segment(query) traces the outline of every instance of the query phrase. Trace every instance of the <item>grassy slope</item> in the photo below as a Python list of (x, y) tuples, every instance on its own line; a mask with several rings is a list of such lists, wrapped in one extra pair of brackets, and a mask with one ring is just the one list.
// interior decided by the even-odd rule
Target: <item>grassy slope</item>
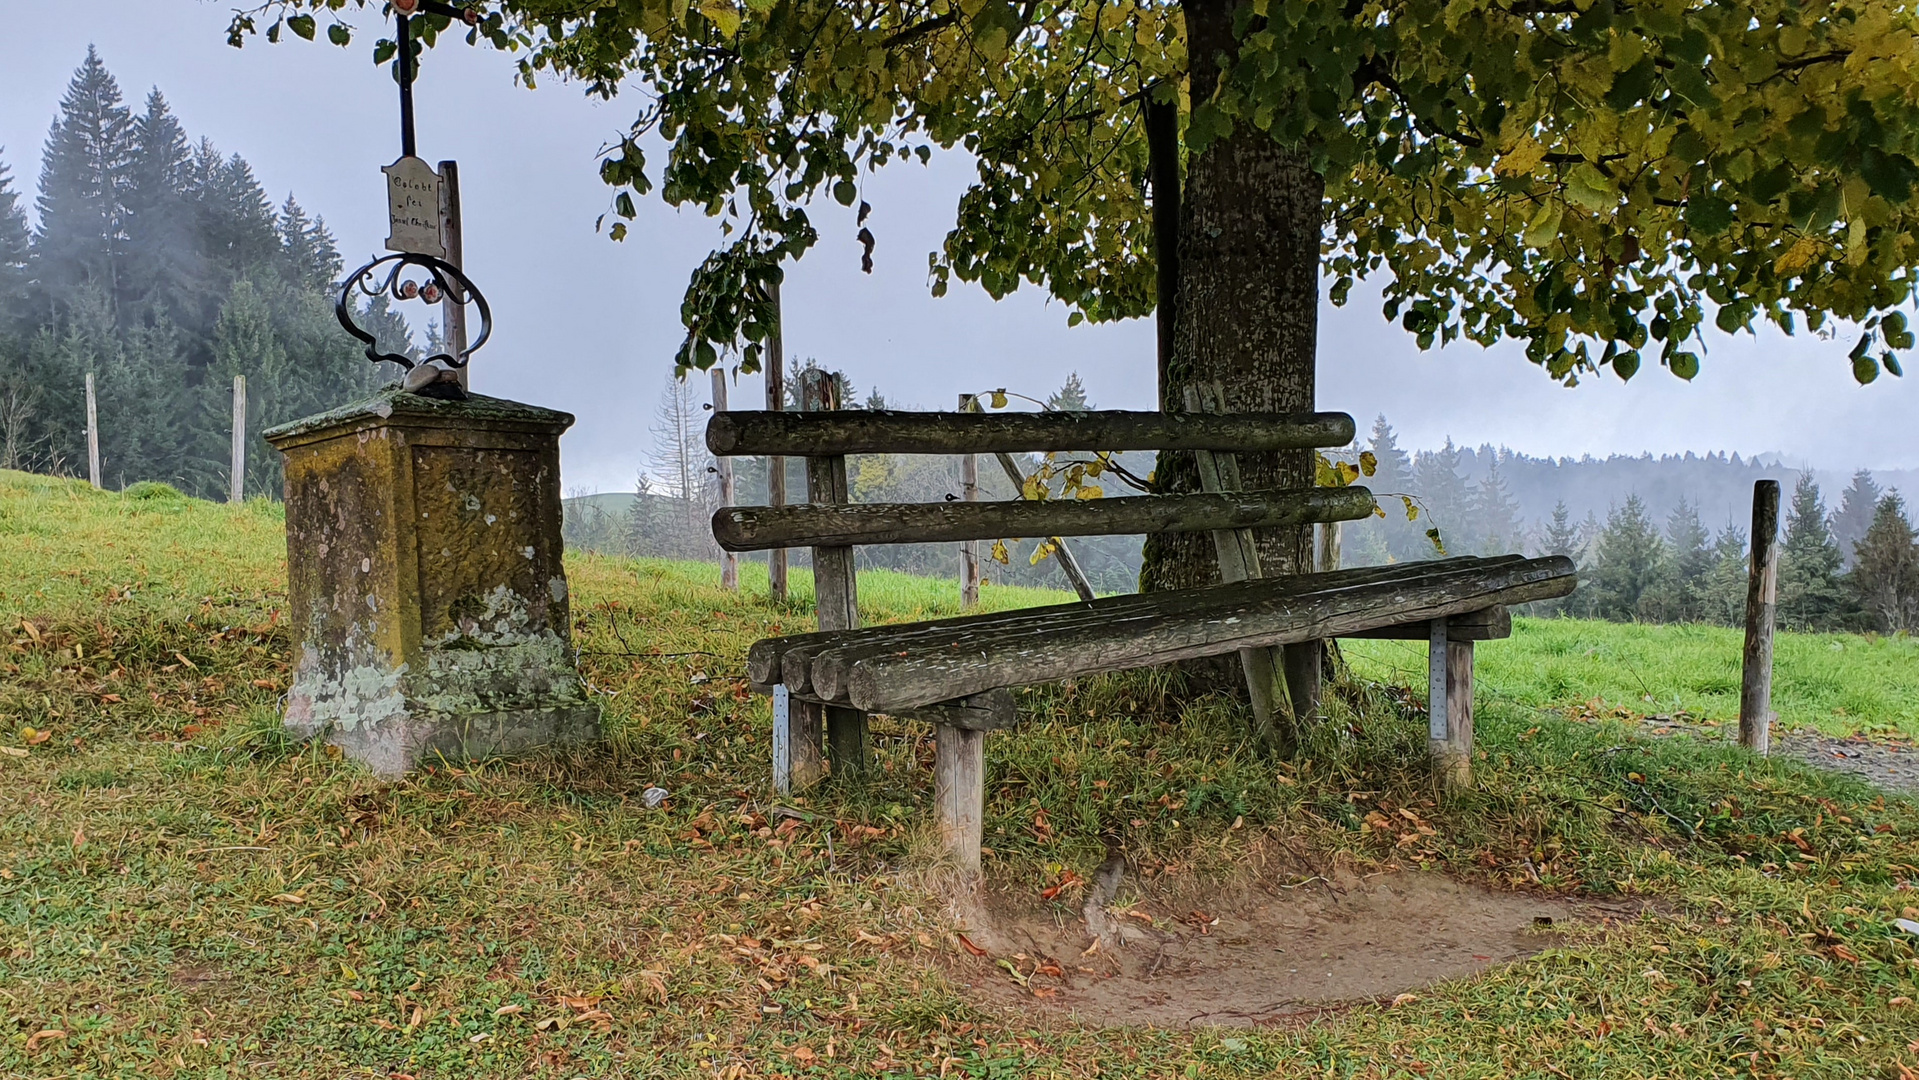
[[(1626, 628), (1530, 623), (1487, 655), (1479, 791), (1453, 807), (1425, 799), (1422, 721), (1402, 694), (1374, 688), (1344, 741), (1325, 731), (1300, 765), (1275, 772), (1241, 747), (1230, 708), (1208, 701), (1177, 711), (1157, 678), (1100, 679), (1025, 696), (1035, 724), (991, 743), (988, 827), (996, 879), (1023, 892), (1098, 861), (1102, 828), (1118, 829), (1143, 872), (1180, 881), (1282, 842), (1309, 858), (1426, 865), (1517, 887), (1535, 870), (1546, 888), (1659, 895), (1669, 914), (1577, 933), (1567, 944), (1487, 978), (1435, 988), (1396, 1008), (1365, 1006), (1298, 1032), (1096, 1031), (974, 1013), (925, 962), (952, 943), (909, 878), (926, 803), (924, 730), (881, 724), (880, 774), (865, 788), (816, 792), (806, 821), (774, 831), (764, 812), (766, 709), (729, 681), (753, 638), (808, 619), (717, 590), (711, 569), (592, 558), (573, 561), (579, 639), (614, 738), (580, 757), (438, 770), (392, 786), (276, 733), (286, 662), (279, 521), (273, 508), (134, 499), (0, 473), (0, 746), (21, 750), (20, 724), (52, 731), (25, 756), (0, 757), (0, 1076), (688, 1076), (831, 1075), (1118, 1076), (1891, 1076), (1918, 1063), (1914, 943), (1887, 923), (1918, 898), (1919, 812), (1853, 782), (1682, 740), (1643, 744), (1617, 723), (1542, 719), (1539, 702), (1668, 695), (1704, 710), (1699, 659), (1648, 660), (1710, 638), (1660, 630), (1651, 647)], [(951, 610), (950, 588), (862, 576), (870, 617), (902, 618)], [(1862, 723), (1909, 724), (1910, 715), (1796, 685), (1781, 679), (1807, 720), (1832, 723), (1831, 702)], [(1834, 687), (1859, 683), (1851, 657), (1816, 640), (1792, 643)], [(1910, 652), (1860, 643), (1874, 677), (1911, 679)], [(1415, 662), (1382, 642), (1359, 661), (1369, 671)], [(645, 811), (637, 794), (651, 782), (674, 790), (667, 808)], [(1403, 809), (1431, 826), (1431, 835), (1386, 827)], [(1637, 675), (1618, 676), (1610, 655), (1632, 655)]]

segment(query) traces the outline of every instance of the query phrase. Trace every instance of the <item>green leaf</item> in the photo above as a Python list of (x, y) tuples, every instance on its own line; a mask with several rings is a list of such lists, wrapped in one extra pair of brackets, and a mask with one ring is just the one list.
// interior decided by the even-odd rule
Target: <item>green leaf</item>
[(842, 179), (834, 184), (833, 193), (835, 200), (844, 206), (852, 206), (857, 197), (857, 186), (850, 180)]
[(265, 36), (269, 43), (278, 43), (281, 34), (282, 22), (277, 21), (267, 29)]
[(287, 18), (287, 28), (304, 40), (311, 41), (315, 38), (316, 24), (314, 19), (311, 15), (301, 14)]
[(1550, 246), (1558, 236), (1564, 215), (1564, 204), (1550, 200), (1542, 205), (1528, 224), (1521, 238), (1527, 247), (1540, 248)]
[(1903, 371), (1895, 355), (1889, 351), (1881, 355), (1881, 362), (1887, 372), (1896, 377), (1903, 377)]
[(1639, 369), (1641, 362), (1640, 354), (1635, 350), (1630, 350), (1619, 353), (1612, 359), (1611, 366), (1616, 375), (1623, 381), (1629, 381)]
[(391, 40), (382, 40), (377, 42), (374, 51), (373, 62), (377, 65), (385, 64), (393, 59), (397, 52), (397, 44)]
[(1880, 371), (1879, 363), (1869, 355), (1861, 355), (1852, 358), (1852, 372), (1857, 384), (1866, 385), (1876, 380)]
[(336, 22), (329, 25), (327, 32), (328, 39), (332, 44), (343, 47), (349, 45), (351, 40), (351, 29), (347, 24)]
[(1688, 351), (1680, 351), (1672, 354), (1668, 361), (1668, 365), (1673, 374), (1685, 380), (1689, 381), (1697, 376), (1700, 366), (1698, 356)]
[(1618, 192), (1612, 181), (1590, 163), (1582, 163), (1568, 175), (1565, 190), (1566, 198), (1576, 205), (1595, 213), (1610, 211), (1617, 206)]

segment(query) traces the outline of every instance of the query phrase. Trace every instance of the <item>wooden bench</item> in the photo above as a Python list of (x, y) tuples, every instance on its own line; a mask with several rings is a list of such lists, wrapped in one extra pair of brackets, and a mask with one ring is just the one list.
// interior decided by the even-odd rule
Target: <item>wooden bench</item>
[[(724, 507), (713, 516), (714, 537), (729, 552), (811, 545), (821, 630), (761, 640), (748, 653), (749, 680), (774, 699), (774, 780), (781, 792), (808, 786), (828, 772), (855, 773), (867, 768), (866, 715), (877, 713), (936, 725), (935, 793), (943, 844), (961, 872), (978, 872), (984, 797), (984, 734), (1014, 722), (1012, 687), (1237, 653), (1247, 678), (1256, 724), (1267, 739), (1283, 746), (1295, 719), (1280, 648), (1344, 636), (1425, 639), (1430, 643), (1430, 744), (1441, 783), (1455, 788), (1470, 783), (1473, 643), (1511, 634), (1507, 606), (1566, 595), (1575, 585), (1575, 568), (1566, 557), (1459, 558), (1264, 578), (1253, 545), (1253, 528), (1361, 519), (1373, 513), (1374, 498), (1364, 487), (1241, 492), (1234, 452), (1340, 447), (1351, 442), (1355, 424), (1345, 414), (1220, 414), (1215, 390), (1189, 396), (1186, 414), (1103, 411), (1007, 414), (837, 411), (830, 374), (808, 371), (799, 412), (716, 413), (707, 430), (714, 454), (805, 457), (809, 504), (783, 507)], [(858, 627), (854, 545), (1178, 531), (1212, 532), (1222, 584), (863, 629)], [(849, 504), (844, 456), (856, 453), (970, 454), (1062, 450), (1190, 450), (1198, 459), (1202, 492), (1053, 501)]]

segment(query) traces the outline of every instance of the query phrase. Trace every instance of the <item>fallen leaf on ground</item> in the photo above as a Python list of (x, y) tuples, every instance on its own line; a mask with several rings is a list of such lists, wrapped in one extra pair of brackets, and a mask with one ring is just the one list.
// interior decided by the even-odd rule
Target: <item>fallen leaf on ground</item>
[(987, 955), (987, 951), (974, 944), (965, 934), (960, 933), (955, 935), (959, 943), (967, 952), (976, 957), (983, 957)]
[(26, 1051), (31, 1052), (37, 1049), (40, 1043), (55, 1039), (64, 1040), (67, 1035), (66, 1031), (59, 1029), (43, 1029), (30, 1036), (26, 1044)]

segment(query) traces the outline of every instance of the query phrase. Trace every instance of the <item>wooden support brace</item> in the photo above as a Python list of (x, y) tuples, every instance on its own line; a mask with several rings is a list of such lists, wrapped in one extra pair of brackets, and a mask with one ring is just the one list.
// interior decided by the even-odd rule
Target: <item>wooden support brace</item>
[[(1244, 648), (1238, 651), (1249, 692), (1256, 731), (1267, 746), (1282, 756), (1290, 756), (1297, 744), (1297, 727), (1284, 648)], [(1261, 577), (1261, 567), (1251, 529), (1215, 529), (1213, 536), (1221, 581), (1231, 584)], [(1203, 492), (1215, 493), (1239, 489), (1238, 465), (1233, 455), (1195, 449), (1194, 454)], [(1209, 393), (1191, 385), (1185, 389), (1185, 404), (1190, 414), (1217, 413), (1221, 403), (1216, 391)]]
[[(854, 549), (845, 545), (812, 548), (818, 626), (823, 631), (856, 629), (859, 625)], [(844, 777), (865, 772), (868, 765), (868, 728), (866, 714), (852, 708), (805, 703), (793, 712), (819, 712), (826, 731), (833, 771)], [(814, 504), (847, 504), (850, 500), (845, 456), (807, 457), (808, 498)], [(839, 409), (839, 379), (832, 373), (810, 368), (802, 373), (800, 387), (802, 409), (811, 412), (831, 412)]]
[(984, 793), (984, 747), (986, 732), (939, 723), (935, 729), (935, 796), (940, 846), (952, 868), (968, 879), (977, 879), (981, 872)]

